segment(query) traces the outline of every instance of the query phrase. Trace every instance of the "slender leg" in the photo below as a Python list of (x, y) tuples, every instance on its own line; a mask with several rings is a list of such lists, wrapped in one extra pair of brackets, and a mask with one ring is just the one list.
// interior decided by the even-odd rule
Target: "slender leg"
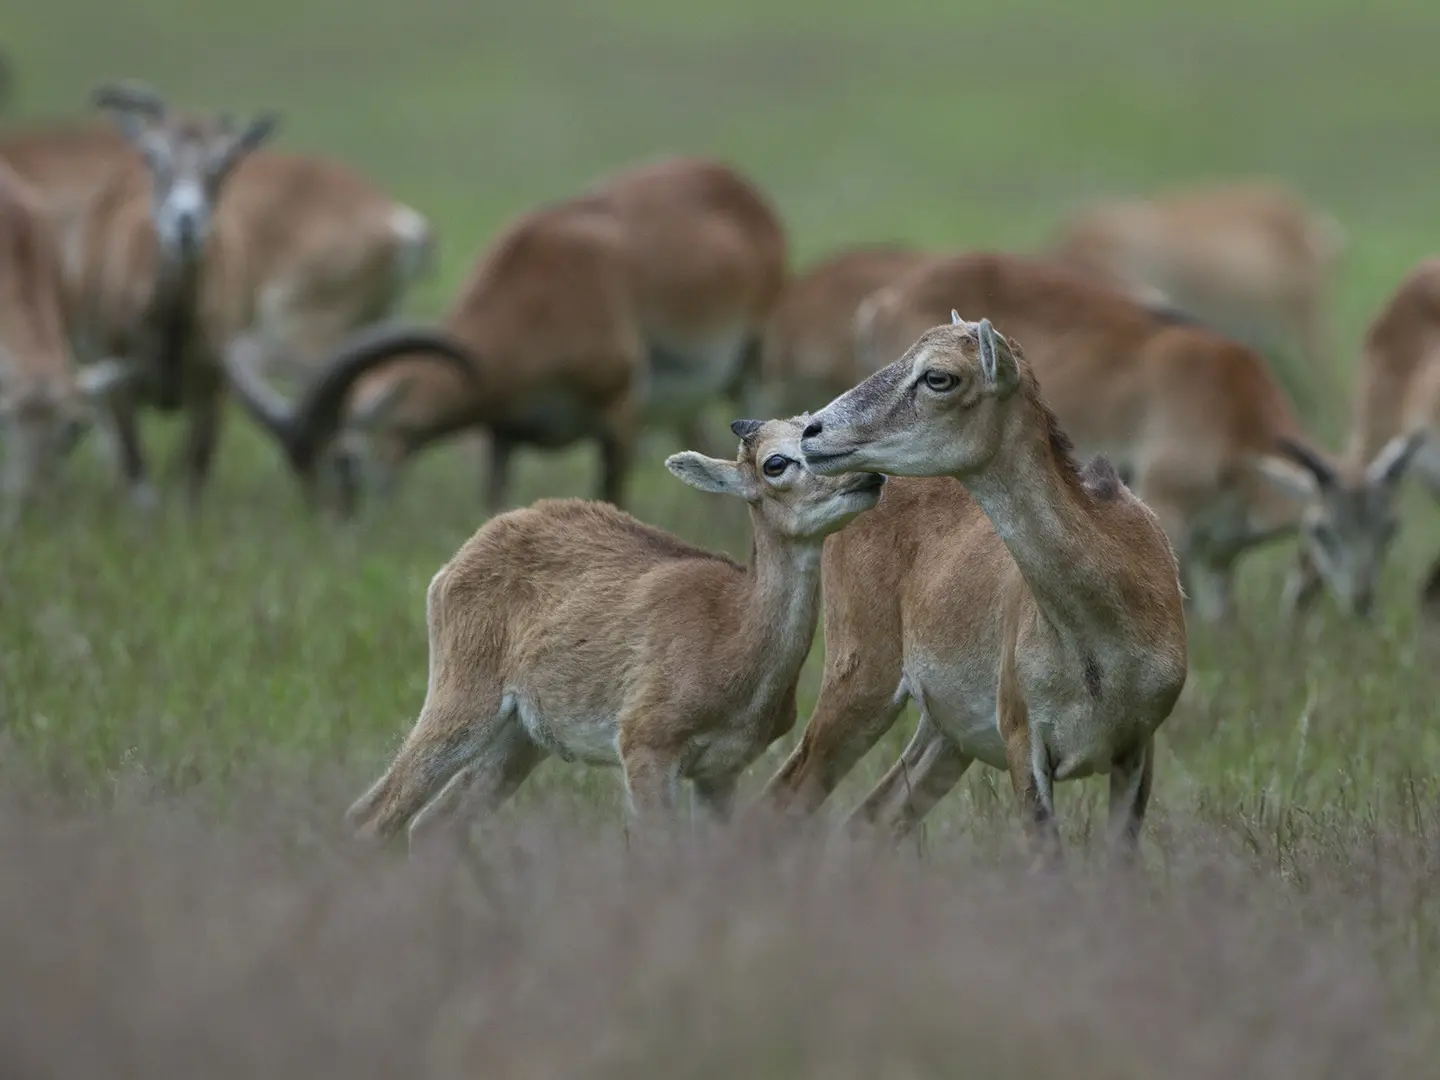
[(1295, 622), (1309, 610), (1320, 594), (1322, 582), (1312, 560), (1302, 552), (1286, 578), (1281, 602), (1282, 612), (1289, 621)]
[(1019, 803), (1028, 840), (1036, 857), (1032, 870), (1058, 870), (1062, 860), (1060, 841), (1054, 813), (1051, 770), (1043, 746), (1032, 739), (1027, 705), (1019, 695), (1002, 687), (999, 705), (999, 726), (1006, 740), (1007, 760), (1013, 787)]
[(773, 808), (805, 815), (815, 811), (856, 764), (894, 724), (904, 706), (907, 696), (889, 691), (881, 684), (863, 682), (863, 672), (832, 677), (828, 669), (814, 711), (799, 742), (766, 787), (763, 795)]
[(198, 390), (189, 402), (189, 415), (185, 440), (181, 452), (189, 508), (192, 514), (199, 510), (204, 489), (212, 470), (219, 434), (222, 410), (223, 382)]
[(429, 695), (418, 719), (389, 768), (373, 786), (347, 810), (345, 822), (363, 838), (385, 839), (399, 832), (462, 771), (486, 768), (498, 750), (501, 758), (515, 736), (510, 728), (520, 726), (513, 704), (503, 702), (498, 692), (468, 694), (461, 692), (442, 692)]
[(518, 720), (512, 719), (495, 728), (482, 754), (452, 777), (433, 800), (424, 807), (412, 821), (408, 830), (408, 845), (413, 851), (444, 832), (447, 821), (462, 829), (475, 819), (490, 815), (508, 800), (546, 756), (545, 752), (533, 742)]
[(1437, 558), (1430, 568), (1421, 591), (1422, 610), (1428, 618), (1440, 620), (1440, 558)]
[(618, 507), (622, 507), (632, 454), (632, 441), (630, 436), (611, 430), (600, 436), (601, 474), (598, 497)]
[(149, 471), (138, 429), (137, 403), (132, 392), (124, 391), (114, 395), (104, 410), (107, 416), (116, 447), (122, 478), (132, 505), (143, 510), (150, 510), (158, 505), (158, 497), (150, 479)]
[(486, 482), (487, 486), (486, 503), (487, 512), (491, 517), (500, 513), (506, 508), (508, 502), (510, 465), (514, 447), (513, 443), (496, 434), (490, 440)]
[(678, 804), (680, 776), (680, 760), (666, 749), (633, 742), (627, 745), (622, 735), (621, 755), (626, 789), (631, 811), (638, 824), (647, 832), (674, 821)]
[(1115, 761), (1111, 768), (1109, 798), (1109, 820), (1112, 853), (1119, 866), (1126, 867), (1132, 866), (1137, 857), (1140, 834), (1153, 783), (1155, 749), (1152, 737), (1129, 754)]
[(907, 836), (924, 817), (959, 781), (972, 762), (933, 722), (922, 708), (920, 720), (913, 736), (902, 755), (848, 819), (845, 827), (852, 837), (877, 827), (896, 842)]
[(701, 781), (697, 780), (693, 784), (695, 799), (695, 805), (705, 823), (710, 826), (718, 826), (728, 823), (732, 817), (738, 781), (738, 775)]

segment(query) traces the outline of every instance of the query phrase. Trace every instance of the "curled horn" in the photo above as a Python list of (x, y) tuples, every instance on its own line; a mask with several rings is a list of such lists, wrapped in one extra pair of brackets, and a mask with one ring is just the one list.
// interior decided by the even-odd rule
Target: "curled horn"
[(362, 375), (395, 359), (420, 354), (433, 356), (455, 369), (471, 382), (478, 378), (473, 358), (468, 347), (444, 332), (422, 327), (376, 325), (357, 332), (333, 354), (300, 399), (292, 405), (263, 381), (249, 365), (232, 355), (226, 357), (228, 380), (239, 401), (252, 418), (280, 442), (294, 471), (307, 481), (312, 475), (321, 450), (340, 428), (346, 394)]
[(1306, 469), (1323, 488), (1331, 486), (1337, 481), (1337, 475), (1333, 466), (1318, 452), (1304, 443), (1289, 437), (1281, 436), (1276, 442), (1276, 448), (1280, 454)]
[(743, 441), (749, 441), (763, 425), (763, 421), (751, 419), (741, 419), (733, 421), (730, 426), (733, 433)]
[(156, 90), (142, 83), (127, 80), (121, 82), (102, 84), (91, 93), (91, 101), (96, 107), (141, 113), (153, 119), (162, 118), (168, 110), (162, 97)]

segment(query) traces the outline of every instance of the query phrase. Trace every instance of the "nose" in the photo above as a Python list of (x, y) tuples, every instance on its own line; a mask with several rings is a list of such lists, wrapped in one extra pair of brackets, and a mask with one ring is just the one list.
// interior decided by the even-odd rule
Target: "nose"
[(805, 427), (802, 432), (802, 438), (812, 438), (822, 433), (823, 428), (821, 422), (817, 419), (812, 419)]
[(198, 219), (196, 215), (189, 213), (184, 213), (179, 216), (177, 223), (178, 234), (182, 247), (190, 249), (196, 246), (199, 229)]
[(1356, 594), (1352, 604), (1354, 612), (1358, 617), (1367, 618), (1372, 614), (1374, 601), (1373, 592), (1369, 589), (1364, 589)]

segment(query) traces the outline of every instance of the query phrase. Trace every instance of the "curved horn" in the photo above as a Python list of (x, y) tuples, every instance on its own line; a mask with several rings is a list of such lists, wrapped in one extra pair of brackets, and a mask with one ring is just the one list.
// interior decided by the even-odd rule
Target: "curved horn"
[(167, 107), (161, 95), (149, 85), (129, 80), (104, 84), (92, 91), (91, 100), (96, 107), (143, 113), (153, 118), (163, 117), (167, 111)]
[(472, 354), (462, 343), (445, 332), (418, 326), (381, 325), (366, 328), (352, 336), (323, 367), (322, 372), (293, 406), (286, 406), (275, 391), (262, 383), (251, 369), (237, 363), (228, 364), (231, 384), (247, 411), (280, 442), (297, 474), (309, 475), (321, 448), (339, 429), (346, 393), (363, 374), (401, 356), (419, 354), (433, 356), (451, 365), (470, 381), (477, 378)]
[(1276, 449), (1284, 456), (1309, 471), (1323, 488), (1334, 484), (1337, 478), (1336, 470), (1323, 455), (1303, 442), (1286, 436), (1276, 439)]

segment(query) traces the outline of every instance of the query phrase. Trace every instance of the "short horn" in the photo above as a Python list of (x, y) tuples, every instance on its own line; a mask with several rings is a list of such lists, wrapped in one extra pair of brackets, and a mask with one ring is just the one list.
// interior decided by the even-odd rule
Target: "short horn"
[(286, 434), (280, 438), (296, 471), (305, 474), (311, 470), (321, 448), (339, 429), (346, 395), (357, 380), (366, 373), (395, 359), (417, 355), (433, 356), (454, 368), (468, 380), (475, 381), (477, 374), (472, 353), (464, 344), (445, 332), (423, 327), (379, 324), (365, 329), (352, 336), (323, 367), (320, 375), (309, 387), (289, 417)]

